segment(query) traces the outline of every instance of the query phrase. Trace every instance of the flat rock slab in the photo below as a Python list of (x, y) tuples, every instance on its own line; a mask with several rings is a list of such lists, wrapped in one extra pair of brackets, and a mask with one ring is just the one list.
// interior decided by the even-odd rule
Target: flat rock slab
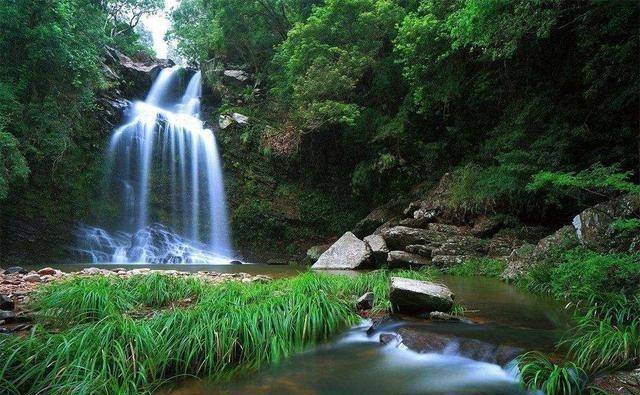
[(314, 269), (356, 269), (365, 265), (370, 261), (372, 254), (371, 250), (367, 243), (359, 239), (352, 232), (347, 232), (321, 255), (312, 267)]
[(431, 282), (398, 277), (391, 277), (390, 282), (390, 299), (394, 313), (411, 314), (429, 313), (433, 311), (448, 312), (452, 309), (455, 295), (444, 285)]

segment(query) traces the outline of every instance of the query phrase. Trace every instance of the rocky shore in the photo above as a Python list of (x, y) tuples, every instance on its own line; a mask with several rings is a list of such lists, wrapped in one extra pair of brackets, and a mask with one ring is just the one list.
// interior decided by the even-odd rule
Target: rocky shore
[(35, 271), (29, 271), (21, 267), (15, 266), (0, 270), (0, 333), (27, 330), (31, 328), (30, 322), (32, 321), (29, 313), (26, 309), (29, 295), (45, 284), (77, 277), (110, 276), (125, 278), (138, 275), (148, 275), (158, 273), (168, 276), (179, 277), (194, 277), (212, 283), (219, 283), (225, 281), (236, 281), (245, 283), (271, 281), (270, 277), (263, 275), (252, 275), (245, 273), (223, 273), (208, 271), (189, 272), (174, 270), (157, 270), (146, 268), (126, 269), (122, 268), (106, 269), (91, 267), (75, 272), (66, 272), (53, 268), (48, 267)]

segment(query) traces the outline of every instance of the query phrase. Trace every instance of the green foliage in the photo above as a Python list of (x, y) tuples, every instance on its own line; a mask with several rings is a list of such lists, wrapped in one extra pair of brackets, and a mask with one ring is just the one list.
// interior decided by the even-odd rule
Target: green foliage
[(615, 308), (608, 308), (608, 313), (604, 318), (600, 306), (591, 308), (585, 315), (578, 317), (578, 324), (560, 344), (568, 347), (568, 354), (576, 364), (588, 372), (595, 373), (602, 371), (611, 371), (633, 367), (640, 359), (640, 319), (637, 315), (640, 310), (640, 295), (629, 299), (623, 299), (628, 305)]
[(640, 193), (640, 185), (634, 183), (630, 181), (633, 173), (631, 171), (621, 172), (619, 165), (605, 166), (597, 163), (585, 170), (577, 172), (558, 172), (546, 171), (540, 172), (534, 175), (532, 181), (527, 185), (527, 189), (533, 191), (543, 190), (549, 194), (551, 199), (557, 200), (559, 196), (569, 196), (581, 193), (604, 195), (620, 192)]
[(460, 264), (452, 267), (447, 270), (447, 273), (458, 276), (481, 276), (497, 278), (500, 277), (506, 266), (506, 262), (503, 260), (488, 258), (472, 258)]
[[(493, 0), (429, 0), (402, 2), (383, 0), (275, 1), (251, 2), (188, 0), (176, 15), (175, 37), (182, 38), (185, 50), (201, 61), (222, 60), (232, 64), (242, 62), (254, 69), (263, 90), (272, 93), (257, 104), (294, 123), (301, 139), (300, 165), (319, 182), (344, 183), (365, 204), (378, 205), (421, 181), (434, 181), (444, 172), (455, 170), (458, 181), (454, 205), (465, 212), (499, 211), (539, 218), (575, 210), (574, 185), (558, 175), (582, 176), (599, 175), (613, 163), (620, 163), (603, 185), (637, 189), (628, 178), (637, 165), (637, 114), (640, 80), (637, 73), (640, 9), (632, 2), (583, 1), (578, 4), (563, 1)], [(555, 198), (539, 188), (527, 187), (530, 183), (562, 189)], [(607, 164), (580, 173), (595, 163)], [(552, 178), (564, 183), (553, 187)], [(316, 154), (305, 156), (305, 147)]]
[(46, 322), (52, 322), (62, 327), (97, 321), (132, 308), (134, 303), (134, 297), (122, 287), (113, 279), (106, 277), (99, 278), (75, 278), (68, 281), (56, 283), (41, 289), (34, 295), (31, 304), (32, 308), (38, 311), (41, 319)]
[(573, 363), (569, 362), (565, 362), (559, 365), (552, 362), (543, 354), (536, 352), (528, 352), (518, 357), (518, 364), (520, 371), (522, 381), (528, 388), (541, 390), (546, 394), (569, 395), (576, 395), (583, 394), (587, 387), (588, 376), (580, 367)]
[[(355, 313), (355, 301), (365, 291), (374, 291), (376, 307), (380, 311), (388, 306), (388, 281), (391, 274), (429, 279), (428, 272), (394, 272), (378, 271), (355, 277), (308, 273), (293, 278), (261, 283), (225, 282), (217, 285), (181, 278), (167, 278), (157, 275), (127, 278), (85, 278), (45, 286), (35, 307), (38, 314), (40, 305), (70, 320), (66, 324), (86, 322), (69, 328), (65, 325), (51, 328), (38, 325), (26, 337), (8, 336), (0, 337), (0, 378), (3, 390), (9, 393), (33, 394), (45, 392), (90, 394), (129, 393), (152, 393), (166, 379), (181, 375), (195, 375), (222, 378), (239, 371), (246, 372), (268, 363), (276, 362), (317, 342), (324, 340), (360, 319)], [(135, 301), (157, 307), (164, 306), (195, 291), (200, 297), (190, 307), (163, 310), (143, 319), (132, 318), (136, 313), (129, 303), (120, 303), (130, 297), (138, 297), (149, 291), (149, 286), (159, 286), (150, 298)], [(101, 315), (88, 318), (87, 312), (101, 311)], [(93, 296), (83, 298), (79, 291), (85, 291)]]
[[(557, 346), (566, 350), (572, 367), (591, 374), (625, 368), (636, 364), (640, 359), (640, 295), (640, 257), (636, 254), (601, 254), (577, 248), (554, 256), (538, 264), (528, 273), (524, 283), (531, 290), (551, 293), (554, 297), (566, 300), (576, 307), (576, 324)], [(528, 366), (529, 372), (522, 375), (525, 383), (543, 388), (547, 388), (546, 377), (550, 377), (550, 372), (561, 371), (560, 367), (535, 363)], [(571, 385), (576, 391), (582, 387), (576, 382)], [(536, 379), (536, 369), (539, 369), (540, 380)], [(555, 390), (559, 384), (553, 383)]]
[(631, 236), (640, 230), (640, 219), (636, 218), (629, 218), (627, 219), (617, 219), (611, 224), (611, 228), (623, 236)]

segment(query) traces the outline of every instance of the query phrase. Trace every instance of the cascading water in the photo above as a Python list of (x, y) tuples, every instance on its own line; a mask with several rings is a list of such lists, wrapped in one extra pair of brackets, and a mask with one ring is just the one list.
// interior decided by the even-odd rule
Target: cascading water
[[(134, 102), (126, 123), (114, 131), (109, 144), (108, 155), (110, 177), (107, 195), (120, 200), (121, 223), (119, 232), (111, 234), (99, 228), (82, 226), (79, 230), (81, 245), (77, 250), (95, 262), (202, 263), (217, 263), (228, 261), (232, 254), (229, 238), (221, 163), (213, 131), (206, 129), (200, 119), (201, 73), (197, 72), (191, 77), (182, 97), (175, 93), (186, 71), (177, 66), (160, 71), (144, 102)], [(170, 228), (158, 223), (171, 223)]]

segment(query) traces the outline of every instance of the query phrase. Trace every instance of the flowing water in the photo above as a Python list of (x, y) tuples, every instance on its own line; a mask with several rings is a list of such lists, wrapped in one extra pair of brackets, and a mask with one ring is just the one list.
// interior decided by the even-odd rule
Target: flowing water
[(144, 101), (135, 102), (131, 107), (125, 124), (115, 130), (109, 142), (108, 155), (109, 177), (105, 195), (116, 200), (120, 221), (117, 231), (108, 231), (99, 227), (83, 226), (78, 229), (79, 245), (75, 250), (80, 256), (93, 262), (136, 263), (226, 263), (233, 254), (230, 244), (223, 179), (220, 159), (214, 133), (205, 127), (200, 117), (201, 74), (198, 70), (190, 79), (183, 93), (179, 94), (186, 71), (178, 66), (161, 70)]
[[(475, 323), (434, 322), (416, 319), (391, 321), (367, 333), (371, 323), (366, 321), (329, 341), (264, 369), (237, 377), (227, 382), (215, 382), (197, 379), (181, 381), (160, 391), (160, 395), (234, 395), (247, 394), (324, 395), (378, 394), (383, 395), (408, 394), (528, 394), (519, 384), (517, 369), (513, 363), (496, 363), (496, 354), (505, 349), (538, 350), (550, 352), (567, 322), (569, 314), (557, 302), (525, 292), (493, 279), (442, 276), (439, 280), (448, 285), (456, 294), (456, 299), (471, 311), (465, 315)], [(402, 342), (409, 344), (409, 335), (430, 343), (433, 337), (448, 339), (443, 350), (429, 352), (416, 352), (416, 340), (408, 349)], [(404, 337), (401, 342), (396, 340), (384, 345), (379, 341), (381, 333), (394, 333)], [(246, 271), (250, 266), (235, 266), (233, 270)], [(252, 265), (256, 271), (264, 265)], [(297, 269), (290, 268), (289, 274), (295, 273)]]

